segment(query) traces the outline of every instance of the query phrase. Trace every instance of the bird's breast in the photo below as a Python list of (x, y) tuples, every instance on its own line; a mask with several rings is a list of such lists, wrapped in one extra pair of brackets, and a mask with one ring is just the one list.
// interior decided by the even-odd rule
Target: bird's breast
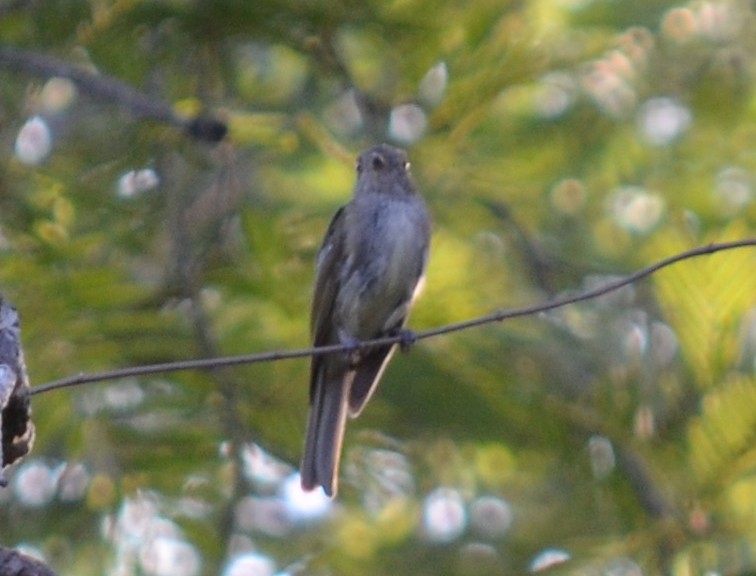
[(423, 203), (405, 199), (382, 199), (372, 204), (359, 206), (351, 223), (351, 239), (348, 243), (355, 249), (349, 256), (351, 261), (348, 276), (342, 284), (341, 303), (339, 307), (346, 331), (358, 339), (373, 338), (405, 316), (421, 273), (427, 248), (427, 226), (423, 225), (425, 215)]
[(417, 229), (416, 219), (411, 217), (401, 206), (389, 206), (386, 210), (388, 215), (383, 222), (382, 239), (383, 249), (377, 246), (376, 251), (381, 253), (377, 260), (384, 260), (379, 265), (380, 271), (375, 280), (380, 289), (391, 291), (398, 289), (404, 291), (416, 282), (424, 243), (422, 232)]

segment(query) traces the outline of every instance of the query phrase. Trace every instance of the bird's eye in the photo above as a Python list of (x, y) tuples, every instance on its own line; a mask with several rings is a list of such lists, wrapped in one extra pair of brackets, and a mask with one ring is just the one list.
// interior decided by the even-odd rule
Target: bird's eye
[(385, 161), (383, 157), (379, 154), (375, 154), (372, 158), (372, 165), (373, 169), (378, 170), (382, 170), (385, 166)]

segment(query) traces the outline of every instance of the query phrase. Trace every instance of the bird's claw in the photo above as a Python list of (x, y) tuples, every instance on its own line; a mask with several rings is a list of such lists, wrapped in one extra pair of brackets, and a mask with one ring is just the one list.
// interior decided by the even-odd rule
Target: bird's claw
[(356, 366), (360, 361), (362, 350), (362, 343), (354, 337), (348, 335), (340, 334), (339, 337), (340, 342), (344, 348), (344, 354), (351, 366)]
[(412, 331), (407, 329), (400, 329), (397, 335), (400, 337), (399, 344), (400, 350), (404, 353), (408, 352), (415, 344), (417, 340), (416, 334)]

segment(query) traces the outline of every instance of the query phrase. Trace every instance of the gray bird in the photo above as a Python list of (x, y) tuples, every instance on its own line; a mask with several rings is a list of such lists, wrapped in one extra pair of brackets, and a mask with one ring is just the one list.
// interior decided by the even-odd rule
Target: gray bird
[(339, 461), (347, 413), (352, 418), (359, 415), (374, 392), (397, 345), (358, 347), (361, 341), (399, 334), (405, 324), (411, 306), (421, 287), (429, 251), (431, 222), (425, 203), (417, 192), (411, 179), (407, 157), (403, 150), (383, 144), (369, 149), (360, 156), (357, 165), (358, 176), (353, 199), (337, 211), (331, 222), (318, 255), (314, 295), (311, 313), (311, 329), (314, 346), (345, 344), (354, 346), (353, 354), (341, 352), (313, 357), (311, 365), (309, 418), (301, 470), (301, 486), (307, 491), (321, 485), (327, 495), (334, 496), (337, 490)]

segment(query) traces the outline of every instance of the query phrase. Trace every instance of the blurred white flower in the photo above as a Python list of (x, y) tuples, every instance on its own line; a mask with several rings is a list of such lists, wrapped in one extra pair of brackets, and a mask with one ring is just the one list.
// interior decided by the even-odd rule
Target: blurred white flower
[(51, 501), (55, 495), (57, 482), (57, 476), (54, 470), (49, 466), (43, 462), (38, 460), (26, 461), (18, 470), (15, 477), (14, 491), (20, 503), (25, 506), (32, 507), (39, 507), (43, 506)]
[(271, 455), (256, 444), (252, 443), (248, 443), (243, 446), (240, 452), (244, 467), (243, 469), (245, 477), (256, 484), (264, 488), (271, 488), (276, 486), (282, 482), (291, 472), (291, 468)]
[(557, 549), (546, 549), (541, 552), (531, 561), (530, 568), (530, 572), (538, 572), (543, 571), (568, 561), (571, 557), (569, 553), (563, 550)]
[(704, 2), (698, 7), (697, 16), (698, 29), (702, 36), (712, 41), (720, 41), (725, 40), (734, 36), (742, 25), (742, 21), (734, 10), (726, 2)]
[(149, 169), (134, 170), (128, 171), (119, 178), (118, 185), (118, 195), (122, 198), (126, 199), (134, 197), (151, 189), (156, 187), (160, 181), (157, 174), (153, 169)]
[(637, 124), (642, 137), (649, 143), (656, 146), (662, 146), (670, 144), (687, 131), (692, 122), (692, 115), (689, 109), (673, 99), (666, 97), (651, 98), (644, 103), (638, 114)]
[(42, 107), (47, 111), (51, 113), (56, 113), (61, 112), (70, 106), (76, 98), (77, 92), (76, 85), (70, 80), (66, 78), (55, 77), (48, 80), (45, 84), (41, 92), (40, 97)]
[(419, 99), (430, 106), (435, 106), (442, 100), (445, 95), (449, 77), (448, 69), (446, 63), (442, 61), (430, 68), (421, 81), (419, 86), (418, 93)]
[(616, 222), (623, 228), (631, 232), (642, 233), (648, 232), (657, 224), (664, 212), (664, 200), (656, 194), (651, 193), (638, 186), (624, 186), (615, 192), (611, 199), (611, 209)]
[(259, 553), (252, 552), (238, 556), (231, 561), (223, 572), (221, 576), (273, 576), (275, 569), (275, 564), (270, 558)]
[(621, 118), (636, 105), (636, 91), (624, 70), (618, 71), (608, 60), (598, 60), (588, 65), (584, 68), (580, 79), (582, 87), (585, 93), (592, 98), (599, 108), (606, 114), (615, 118)]
[(23, 125), (17, 136), (15, 143), (15, 153), (19, 160), (27, 164), (38, 164), (44, 160), (50, 153), (52, 145), (52, 137), (50, 129), (46, 121), (41, 116), (34, 116)]
[(467, 516), (462, 497), (458, 491), (450, 488), (438, 488), (426, 497), (423, 507), (423, 528), (425, 536), (433, 542), (450, 542), (461, 536), (467, 526)]
[(199, 554), (195, 547), (180, 539), (160, 536), (147, 542), (142, 546), (139, 557), (141, 566), (146, 574), (157, 576), (197, 576), (201, 571), (201, 562)]
[(425, 113), (421, 107), (415, 104), (408, 104), (395, 107), (391, 112), (389, 124), (389, 133), (395, 140), (407, 144), (417, 141), (424, 133), (427, 126), (427, 118)]
[(327, 516), (331, 510), (334, 502), (325, 494), (321, 488), (307, 492), (301, 489), (301, 478), (299, 473), (293, 473), (285, 480), (282, 490), (282, 495), (286, 508), (289, 519), (295, 522), (309, 522), (318, 520)]
[(559, 117), (567, 111), (574, 101), (577, 88), (576, 83), (572, 76), (564, 72), (552, 72), (545, 75), (540, 79), (539, 88), (534, 99), (534, 106), (537, 113), (543, 117), (549, 119), (553, 119)]

